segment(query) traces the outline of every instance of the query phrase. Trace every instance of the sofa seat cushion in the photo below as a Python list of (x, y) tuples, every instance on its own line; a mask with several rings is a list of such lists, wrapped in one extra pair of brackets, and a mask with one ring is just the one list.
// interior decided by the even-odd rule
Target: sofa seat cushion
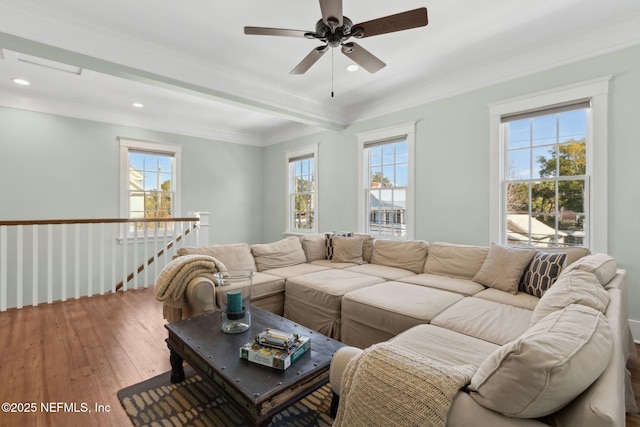
[(610, 328), (604, 314), (585, 306), (573, 304), (562, 310), (551, 313), (515, 340), (503, 346), (486, 359), (471, 380), (470, 388), (473, 398), (481, 405), (510, 417), (523, 418), (534, 418), (546, 416), (562, 408), (586, 389), (600, 376), (609, 363), (613, 341)]
[(415, 275), (415, 273), (411, 271), (400, 268), (389, 266), (374, 264), (364, 264), (351, 267), (347, 267), (345, 270), (356, 273), (379, 277), (388, 280), (396, 280)]
[(323, 266), (305, 263), (292, 266), (270, 269), (263, 272), (265, 273), (285, 278), (302, 275), (319, 271), (327, 270), (330, 268)]
[(537, 297), (524, 292), (519, 292), (515, 295), (510, 293), (491, 288), (488, 288), (475, 294), (474, 297), (522, 308), (529, 310), (534, 310), (540, 300), (541, 299)]
[(338, 268), (338, 269), (356, 266), (360, 264), (345, 262), (347, 263), (339, 262), (334, 262), (333, 260), (323, 259), (324, 260), (319, 260), (313, 261), (309, 264), (330, 268)]
[(447, 276), (465, 279), (472, 279), (480, 269), (489, 252), (489, 247), (453, 244), (440, 242), (430, 244), (429, 253), (425, 263), (424, 272), (427, 273)]
[(551, 313), (562, 309), (572, 304), (578, 304), (585, 305), (604, 313), (609, 303), (610, 298), (608, 293), (598, 280), (595, 274), (587, 271), (575, 270), (563, 275), (556, 282), (542, 297), (533, 312), (531, 320), (531, 325), (536, 323)]
[(299, 264), (306, 263), (307, 259), (299, 237), (291, 236), (275, 242), (266, 244), (255, 244), (250, 247), (253, 254), (258, 271), (264, 271), (272, 269), (293, 266)]
[(177, 254), (180, 256), (195, 254), (212, 256), (222, 262), (229, 271), (245, 270), (252, 271), (256, 271), (256, 266), (250, 246), (246, 243), (236, 243), (237, 244), (207, 246), (203, 247), (182, 247), (177, 250)]
[(424, 273), (398, 279), (398, 281), (433, 288), (440, 289), (461, 294), (465, 296), (471, 296), (485, 289), (483, 285), (472, 281), (468, 279), (464, 279), (436, 274)]
[(352, 291), (344, 295), (342, 302), (342, 313), (341, 340), (346, 344), (363, 348), (390, 338), (418, 324), (429, 323), (434, 316), (446, 308), (465, 297), (459, 294), (432, 288), (400, 282), (391, 281)]
[(423, 272), (428, 250), (428, 242), (418, 240), (410, 241), (376, 240), (373, 249), (371, 260), (372, 264), (401, 268), (417, 274)]
[(284, 317), (335, 339), (340, 339), (340, 330), (341, 308), (343, 295), (354, 290), (385, 282), (382, 278), (360, 274), (342, 269), (327, 269), (289, 278), (285, 282), (285, 298)]
[(532, 311), (522, 308), (474, 297), (466, 297), (443, 311), (432, 319), (431, 324), (441, 327), (500, 345), (506, 344), (521, 335), (529, 326)]
[(405, 347), (437, 361), (454, 366), (468, 364), (478, 367), (483, 363), (485, 359), (495, 352), (500, 347), (495, 344), (431, 324), (422, 324), (410, 328), (390, 340), (395, 344)]

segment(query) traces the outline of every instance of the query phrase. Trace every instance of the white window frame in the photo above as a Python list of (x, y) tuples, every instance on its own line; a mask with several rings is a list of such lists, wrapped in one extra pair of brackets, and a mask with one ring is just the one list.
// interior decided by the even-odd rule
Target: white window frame
[(172, 215), (175, 217), (180, 217), (181, 207), (181, 157), (182, 147), (176, 144), (162, 143), (141, 140), (129, 138), (119, 137), (120, 151), (120, 218), (129, 218), (130, 213), (129, 184), (129, 155), (130, 151), (135, 151), (169, 155), (174, 157), (172, 164), (172, 183), (173, 198)]
[(400, 138), (406, 138), (408, 149), (408, 178), (406, 199), (405, 226), (405, 231), (406, 235), (403, 237), (394, 237), (386, 235), (373, 235), (377, 238), (393, 240), (414, 240), (415, 226), (415, 146), (416, 122), (408, 122), (388, 127), (370, 131), (359, 133), (357, 135), (359, 157), (358, 164), (358, 172), (359, 176), (358, 189), (358, 231), (364, 233), (370, 233), (368, 226), (370, 213), (367, 208), (368, 191), (369, 187), (368, 166), (365, 156), (365, 149), (367, 145), (375, 142), (395, 139)]
[[(285, 153), (285, 167), (287, 184), (286, 185), (286, 210), (285, 214), (286, 228), (286, 234), (294, 234), (299, 235), (314, 234), (318, 233), (319, 215), (319, 204), (318, 155), (318, 145), (314, 144), (294, 151), (289, 151)], [(295, 192), (295, 174), (292, 174), (291, 167), (291, 160), (305, 157), (313, 157), (314, 161), (314, 166), (313, 175), (315, 188), (314, 193), (314, 225), (312, 229), (303, 230), (294, 228), (293, 224), (291, 198), (292, 193)]]
[(505, 143), (501, 129), (501, 116), (534, 110), (587, 98), (591, 100), (590, 120), (588, 122), (586, 151), (587, 159), (587, 174), (590, 191), (585, 201), (589, 210), (588, 222), (584, 228), (589, 230), (588, 248), (593, 252), (607, 253), (608, 223), (607, 169), (608, 123), (608, 103), (609, 81), (612, 75), (510, 99), (489, 105), (490, 113), (490, 184), (489, 191), (490, 213), (489, 237), (491, 241), (504, 243), (506, 239), (506, 225), (504, 221), (504, 188), (503, 184), (505, 171)]

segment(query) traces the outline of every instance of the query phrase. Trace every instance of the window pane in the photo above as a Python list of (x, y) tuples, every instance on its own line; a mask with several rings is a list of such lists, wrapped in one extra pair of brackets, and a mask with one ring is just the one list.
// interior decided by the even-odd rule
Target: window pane
[(578, 110), (559, 114), (559, 141), (560, 143), (568, 141), (578, 141), (586, 139), (586, 122), (587, 118), (586, 109)]
[(559, 145), (560, 159), (560, 176), (569, 176), (586, 175), (586, 144), (584, 140), (583, 141), (566, 143)]
[(533, 123), (533, 138), (532, 145), (546, 145), (555, 143), (556, 139), (556, 115), (549, 115), (547, 116), (536, 117), (532, 119)]
[(529, 209), (529, 185), (526, 183), (509, 183), (506, 190), (507, 198), (506, 208), (508, 214), (519, 213), (528, 213)]
[(382, 164), (382, 147), (378, 146), (373, 147), (369, 148), (370, 156), (370, 165), (373, 166), (378, 166)]
[(531, 184), (531, 208), (532, 212), (541, 214), (548, 213), (555, 213), (555, 198), (556, 194), (554, 181), (545, 181), (543, 182), (535, 182)]
[(547, 147), (537, 147), (533, 149), (533, 156), (535, 163), (532, 178), (551, 177), (557, 176), (557, 165), (555, 153), (555, 149)]
[(527, 179), (531, 178), (531, 173), (530, 169), (531, 167), (530, 148), (525, 149), (511, 150), (509, 152), (509, 157), (507, 169), (507, 175), (509, 179)]
[(509, 123), (508, 133), (509, 137), (508, 142), (508, 148), (511, 149), (515, 148), (528, 147), (530, 146), (531, 128), (531, 121), (528, 119), (522, 120), (514, 121)]

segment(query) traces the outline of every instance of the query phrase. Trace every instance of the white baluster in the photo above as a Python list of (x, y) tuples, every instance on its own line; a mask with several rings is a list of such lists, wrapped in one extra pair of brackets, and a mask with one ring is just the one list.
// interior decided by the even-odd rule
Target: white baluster
[(87, 263), (87, 275), (88, 285), (87, 296), (93, 296), (93, 224), (89, 222), (87, 229), (87, 237), (88, 235), (87, 242), (88, 246), (87, 255), (88, 258)]
[(38, 303), (38, 281), (39, 277), (38, 272), (39, 272), (38, 251), (39, 238), (38, 233), (38, 225), (34, 224), (32, 227), (32, 305), (37, 307)]
[(53, 277), (54, 279), (53, 270), (53, 224), (48, 224), (47, 227), (47, 303), (51, 304), (53, 301)]
[(23, 262), (23, 226), (19, 224), (16, 228), (16, 236), (17, 241), (16, 244), (17, 262), (16, 267), (17, 273), (16, 282), (16, 294), (17, 298), (16, 305), (17, 308), (23, 308)]
[(0, 311), (7, 311), (7, 243), (7, 226), (0, 226)]
[(61, 301), (66, 301), (67, 297), (67, 224), (62, 224), (61, 227), (61, 285)]
[(106, 244), (105, 235), (105, 223), (100, 223), (99, 253), (100, 263), (100, 275), (99, 273), (100, 279), (99, 278), (100, 287), (100, 295), (104, 295), (105, 291), (105, 242)]
[(74, 259), (75, 261), (74, 265), (75, 269), (74, 281), (75, 287), (75, 299), (79, 299), (80, 295), (80, 237), (79, 224), (75, 223), (74, 226), (75, 248), (74, 247), (75, 253)]

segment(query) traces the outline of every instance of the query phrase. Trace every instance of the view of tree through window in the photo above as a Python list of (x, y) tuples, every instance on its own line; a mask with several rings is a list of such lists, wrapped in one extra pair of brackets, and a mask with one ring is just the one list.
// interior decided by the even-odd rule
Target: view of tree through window
[[(172, 164), (173, 156), (153, 153), (129, 151), (129, 212), (130, 218), (171, 218), (173, 209), (173, 194), (172, 177), (173, 171)], [(165, 225), (171, 227), (170, 223), (158, 223), (158, 229), (164, 229)], [(152, 229), (155, 224), (149, 223), (148, 228)], [(142, 224), (138, 227), (142, 229)]]
[(587, 126), (587, 108), (578, 109), (505, 122), (507, 156), (505, 176), (505, 195), (507, 238), (508, 243), (536, 246), (582, 246), (585, 240), (587, 176), (586, 138)]
[(367, 190), (367, 199), (369, 215), (368, 224), (368, 231), (374, 234), (398, 237), (406, 237), (406, 224), (405, 220), (408, 182), (408, 144), (406, 140), (399, 140), (378, 144), (373, 144), (365, 148), (365, 154), (368, 171), (369, 182)]

